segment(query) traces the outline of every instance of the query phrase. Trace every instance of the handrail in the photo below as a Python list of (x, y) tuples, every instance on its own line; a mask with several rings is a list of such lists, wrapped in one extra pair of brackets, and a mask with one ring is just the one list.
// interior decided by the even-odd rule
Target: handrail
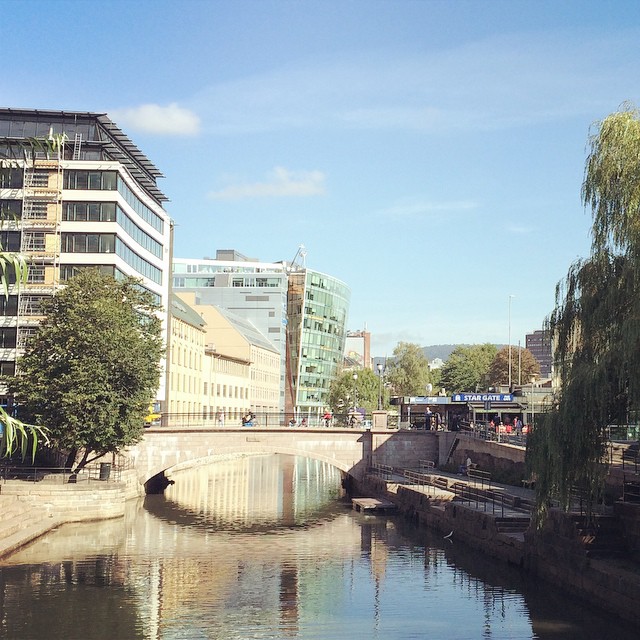
[(0, 466), (0, 479), (5, 483), (11, 480), (20, 480), (30, 482), (39, 482), (43, 481), (64, 483), (83, 482), (116, 482), (120, 481), (123, 467), (118, 464), (99, 462), (87, 465), (78, 473), (73, 473), (72, 469), (68, 467), (32, 466), (5, 463)]

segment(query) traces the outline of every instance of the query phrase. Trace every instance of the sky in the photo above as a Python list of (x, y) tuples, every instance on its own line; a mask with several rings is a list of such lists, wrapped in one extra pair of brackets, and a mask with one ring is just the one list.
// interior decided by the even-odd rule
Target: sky
[(158, 184), (170, 200), (165, 207), (175, 223), (174, 256), (186, 258), (214, 257), (217, 249), (232, 249), (267, 262), (292, 260), (303, 244), (307, 267), (339, 278), (352, 289), (348, 329), (371, 331), (373, 356), (389, 356), (400, 340), (420, 344), (525, 343), (525, 334), (540, 328), (555, 304), (555, 289), (575, 260), (589, 256), (591, 216), (580, 196), (589, 138), (598, 122), (626, 102), (640, 105), (640, 3), (635, 0), (420, 0), (230, 0), (0, 0), (0, 37), (7, 60), (0, 75), (0, 106), (106, 112), (164, 174)]

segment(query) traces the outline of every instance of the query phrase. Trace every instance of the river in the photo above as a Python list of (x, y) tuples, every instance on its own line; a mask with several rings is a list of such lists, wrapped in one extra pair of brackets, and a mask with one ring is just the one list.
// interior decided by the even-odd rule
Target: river
[(341, 496), (339, 472), (326, 463), (284, 456), (255, 456), (226, 461), (177, 473), (165, 494), (130, 503), (125, 518), (96, 523), (67, 524), (0, 562), (0, 637), (21, 640), (140, 640), (277, 640), (541, 639), (618, 640), (637, 638), (637, 631), (620, 625), (547, 584), (532, 581), (516, 569), (491, 560), (457, 542), (408, 523), (400, 516), (371, 516), (354, 512)]

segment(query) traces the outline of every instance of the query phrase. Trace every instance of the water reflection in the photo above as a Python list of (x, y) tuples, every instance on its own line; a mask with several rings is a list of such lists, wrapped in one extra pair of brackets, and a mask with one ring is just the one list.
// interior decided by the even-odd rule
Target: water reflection
[[(275, 528), (309, 526), (316, 522), (330, 517), (336, 513), (336, 499), (343, 495), (340, 470), (328, 464), (312, 459), (271, 456), (254, 456), (221, 462), (172, 474), (173, 484), (166, 488), (163, 501), (155, 500), (153, 495), (147, 498), (145, 506), (158, 516), (183, 525), (218, 531), (250, 532), (267, 531)], [(280, 460), (280, 464), (274, 464), (274, 459)]]
[(273, 456), (240, 460), (178, 474), (166, 496), (149, 496), (143, 503), (131, 503), (126, 518), (102, 523), (64, 526), (4, 561), (0, 569), (0, 638), (132, 639), (247, 639), (251, 638), (312, 640), (437, 638), (442, 639), (531, 639), (637, 637), (602, 617), (592, 616), (549, 587), (528, 583), (526, 577), (438, 535), (415, 528), (401, 518), (377, 518), (353, 512), (347, 503), (335, 499), (340, 493), (340, 475), (329, 465), (307, 460)]

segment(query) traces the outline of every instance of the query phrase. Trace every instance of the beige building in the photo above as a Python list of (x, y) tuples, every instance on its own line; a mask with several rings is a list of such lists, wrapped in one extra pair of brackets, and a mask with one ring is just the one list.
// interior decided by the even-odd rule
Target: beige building
[(171, 424), (185, 415), (200, 415), (201, 411), (206, 332), (204, 319), (195, 311), (176, 296), (172, 294), (170, 308), (171, 313), (168, 364), (168, 405), (166, 423)]
[(205, 362), (201, 404), (203, 416), (212, 417), (219, 421), (239, 423), (243, 414), (250, 411), (256, 414), (258, 421), (264, 424), (279, 423), (280, 361), (280, 351), (271, 343), (248, 321), (220, 308), (209, 305), (198, 304), (197, 293), (185, 292), (177, 295), (180, 299), (199, 314), (205, 323), (206, 339)]

